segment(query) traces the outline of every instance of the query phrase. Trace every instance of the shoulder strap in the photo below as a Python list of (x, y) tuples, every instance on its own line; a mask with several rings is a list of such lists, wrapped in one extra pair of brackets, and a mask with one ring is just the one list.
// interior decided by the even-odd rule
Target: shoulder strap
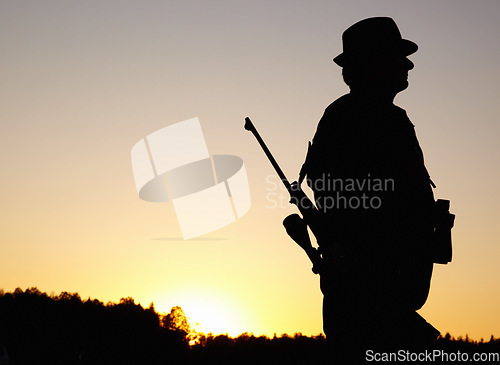
[(302, 183), (304, 179), (307, 174), (309, 167), (311, 156), (311, 141), (308, 142), (308, 147), (306, 157), (304, 162), (300, 170), (299, 174), (298, 185), (300, 186)]

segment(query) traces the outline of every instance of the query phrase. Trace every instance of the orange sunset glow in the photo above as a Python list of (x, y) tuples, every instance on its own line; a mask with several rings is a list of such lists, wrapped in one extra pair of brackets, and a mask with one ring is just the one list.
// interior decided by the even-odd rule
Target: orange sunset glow
[[(406, 2), (396, 1), (189, 1), (2, 1), (0, 5), (1, 79), (0, 97), (1, 167), (0, 288), (7, 292), (34, 287), (48, 293), (78, 292), (82, 298), (97, 298), (105, 303), (129, 296), (146, 308), (153, 302), (158, 313), (168, 313), (173, 306), (181, 306), (196, 330), (205, 333), (237, 335), (245, 332), (268, 336), (299, 333), (312, 336), (322, 333), (322, 294), (308, 258), (283, 229), (282, 219), (296, 210), (256, 140), (243, 127), (245, 116), (250, 117), (290, 181), (296, 179), (323, 110), (334, 100), (349, 91), (333, 58), (342, 51), (341, 32), (360, 19), (373, 16), (392, 16), (405, 36), (417, 42), (420, 50), (409, 57), (416, 66), (409, 73), (409, 88), (397, 96), (394, 102), (406, 110), (416, 130), (435, 189), (436, 198), (449, 199), (456, 218), (453, 230), (453, 261), (447, 265), (435, 265), (429, 298), (419, 313), (443, 333), (477, 339), (500, 335), (500, 192), (500, 102), (500, 42), (500, 1), (473, 1)], [(160, 128), (198, 116), (210, 154), (232, 154), (244, 160), (251, 196), (251, 208), (243, 217), (218, 230), (184, 241), (172, 203), (148, 202), (138, 198), (130, 157), (134, 143)]]

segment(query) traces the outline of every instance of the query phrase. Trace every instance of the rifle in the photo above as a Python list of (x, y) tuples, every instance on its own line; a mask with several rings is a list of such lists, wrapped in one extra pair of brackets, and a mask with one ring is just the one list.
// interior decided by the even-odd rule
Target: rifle
[[(249, 131), (254, 135), (290, 195), (290, 203), (296, 205), (302, 215), (303, 219), (297, 214), (291, 214), (284, 219), (283, 224), (289, 236), (305, 251), (313, 265), (312, 271), (316, 274), (320, 272), (322, 261), (320, 252), (312, 246), (307, 229), (308, 225), (317, 240), (318, 244), (323, 243), (326, 237), (319, 211), (303, 191), (300, 186), (304, 176), (299, 176), (299, 181), (295, 181), (290, 184), (288, 180), (264, 142), (250, 119), (246, 116), (245, 121), (244, 128)], [(309, 149), (311, 145), (309, 142)]]

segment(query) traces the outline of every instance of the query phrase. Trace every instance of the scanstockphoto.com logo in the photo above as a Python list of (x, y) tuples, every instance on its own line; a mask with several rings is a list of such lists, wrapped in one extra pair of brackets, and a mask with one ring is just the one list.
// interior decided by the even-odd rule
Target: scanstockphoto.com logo
[(365, 361), (369, 363), (403, 363), (407, 364), (412, 363), (451, 363), (474, 364), (481, 364), (479, 363), (489, 364), (500, 363), (500, 354), (492, 352), (475, 353), (471, 354), (458, 350), (455, 352), (448, 352), (441, 349), (435, 349), (433, 350), (426, 350), (422, 352), (414, 352), (406, 350), (400, 350), (396, 352), (377, 352), (373, 350), (367, 350), (365, 354)]
[(246, 170), (242, 158), (231, 155), (211, 155), (210, 156), (198, 118), (192, 118), (160, 129), (139, 140), (133, 147), (131, 153), (132, 168), (138, 195), (143, 200), (153, 202), (172, 202), (179, 224), (184, 239), (194, 238), (227, 226), (247, 213), (251, 205), (250, 194)]
[[(374, 178), (369, 174), (364, 178), (350, 178), (344, 179), (331, 177), (329, 174), (325, 174), (321, 177), (314, 180), (306, 179), (307, 185), (314, 191), (319, 193), (325, 192), (321, 198), (316, 201), (318, 209), (325, 211), (333, 209), (379, 209), (382, 205), (382, 194), (386, 192), (393, 192), (395, 188), (395, 184), (393, 179), (386, 179)], [(273, 175), (266, 176), (266, 208), (271, 209), (288, 207), (290, 198), (286, 189), (277, 176)]]

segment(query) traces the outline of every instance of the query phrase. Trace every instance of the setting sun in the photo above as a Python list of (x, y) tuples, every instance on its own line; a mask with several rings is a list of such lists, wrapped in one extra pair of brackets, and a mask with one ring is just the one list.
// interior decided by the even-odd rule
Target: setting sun
[[(199, 333), (211, 333), (215, 335), (222, 334), (227, 334), (231, 336), (236, 336), (247, 331), (248, 326), (246, 322), (249, 317), (247, 313), (243, 313), (241, 305), (225, 295), (201, 290), (192, 290), (178, 293), (174, 295), (178, 304), (183, 310), (189, 322), (191, 329)], [(168, 306), (159, 300), (158, 307), (168, 313)]]

